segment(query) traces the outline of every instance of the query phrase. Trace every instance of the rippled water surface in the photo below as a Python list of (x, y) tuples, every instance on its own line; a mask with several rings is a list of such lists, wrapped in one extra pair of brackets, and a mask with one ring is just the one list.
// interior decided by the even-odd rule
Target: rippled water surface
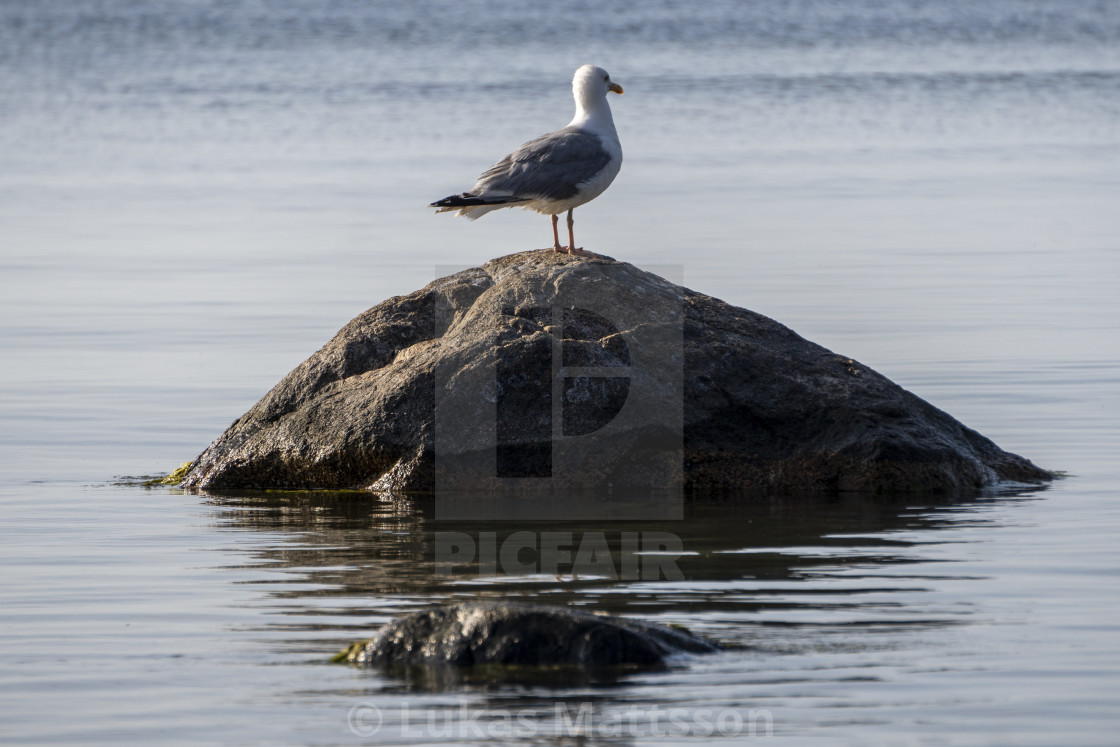
[[(1113, 744), (1120, 724), (1120, 502), (1120, 301), (1120, 5), (1108, 1), (649, 3), (82, 2), (0, 2), (0, 741), (24, 744), (661, 744), (782, 740), (792, 744)], [(441, 271), (551, 242), (546, 218), (510, 211), (473, 223), (429, 214), (426, 203), (461, 189), (506, 150), (571, 118), (570, 73), (586, 61), (605, 66), (627, 91), (611, 101), (627, 160), (614, 186), (575, 216), (582, 245), (643, 266), (679, 266), (685, 285), (774, 317), (810, 339), (876, 369), (1013, 451), (1068, 476), (1044, 490), (1007, 489), (961, 503), (802, 497), (690, 505), (682, 522), (480, 526), (438, 520), (425, 501), (391, 504), (355, 493), (191, 495), (126, 479), (164, 472), (191, 458), (354, 315), (389, 296), (417, 289)], [(686, 626), (727, 645), (723, 653), (614, 677), (422, 682), (326, 664), (328, 656), (397, 614), (443, 600), (479, 597), (569, 604)], [(625, 536), (679, 536), (681, 579), (545, 572), (489, 574), (467, 564), (441, 575), (431, 562), (441, 532), (505, 541), (517, 531), (570, 533), (572, 545), (602, 536), (618, 569), (628, 560)]]

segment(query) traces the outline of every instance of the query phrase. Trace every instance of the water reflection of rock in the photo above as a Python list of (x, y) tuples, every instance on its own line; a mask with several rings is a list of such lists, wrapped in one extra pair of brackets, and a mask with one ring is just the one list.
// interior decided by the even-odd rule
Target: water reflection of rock
[[(771, 604), (765, 591), (727, 595), (725, 582), (742, 579), (764, 582), (804, 583), (821, 568), (894, 565), (919, 560), (910, 532), (932, 532), (953, 521), (936, 510), (956, 505), (968, 512), (978, 503), (927, 503), (913, 509), (891, 500), (851, 495), (839, 498), (774, 498), (745, 505), (738, 501), (689, 503), (683, 521), (567, 523), (435, 521), (430, 499), (383, 501), (364, 493), (302, 492), (211, 496), (216, 521), (225, 528), (279, 532), (281, 540), (253, 551), (263, 567), (293, 571), (291, 589), (281, 585), (269, 589), (270, 596), (288, 598), (333, 596), (374, 600), (392, 594), (396, 599), (386, 613), (394, 615), (429, 604), (467, 597), (518, 600), (580, 605), (620, 614), (679, 614), (685, 622), (694, 613), (762, 610)], [(474, 556), (459, 548), (448, 557), (447, 537), (474, 541)], [(657, 554), (642, 543), (648, 538), (677, 540), (679, 544)], [(514, 569), (501, 557), (504, 544), (517, 544)], [(579, 563), (581, 547), (591, 543), (591, 551), (593, 564)], [(440, 552), (452, 562), (436, 564)], [(888, 536), (906, 531), (905, 539)], [(644, 574), (655, 567), (657, 578)]]
[[(717, 671), (714, 682), (753, 668), (759, 657), (861, 653), (860, 657), (892, 651), (912, 636), (971, 622), (976, 611), (969, 604), (930, 603), (925, 590), (938, 588), (953, 565), (922, 566), (926, 560), (952, 561), (954, 544), (940, 545), (938, 531), (983, 524), (984, 501), (946, 502), (909, 507), (887, 499), (849, 495), (842, 498), (773, 498), (768, 500), (688, 503), (684, 520), (636, 522), (493, 522), (437, 521), (432, 500), (382, 501), (365, 493), (253, 493), (210, 497), (214, 522), (224, 531), (252, 533), (236, 543), (238, 582), (245, 583), (245, 568), (278, 615), (261, 634), (265, 646), (320, 662), (358, 639), (370, 638), (386, 622), (408, 612), (466, 600), (564, 605), (667, 624), (681, 624), (725, 647), (724, 653), (687, 662), (685, 670)], [(500, 671), (428, 667), (405, 678), (372, 676), (369, 686), (379, 693), (485, 691), (509, 707), (511, 681), (559, 692), (568, 687), (587, 693), (586, 686), (626, 686), (636, 675), (598, 670)], [(442, 538), (468, 536), (481, 545), (489, 532), (498, 547), (518, 535), (536, 537), (538, 549), (547, 536), (571, 537), (571, 561), (555, 570), (535, 568), (510, 573), (480, 569), (480, 559), (437, 567), (436, 558)], [(676, 537), (678, 578), (625, 577), (624, 568), (642, 567), (642, 547), (626, 537)], [(616, 574), (572, 572), (579, 545), (600, 534), (616, 568)], [(522, 550), (519, 560), (529, 565), (535, 554)]]

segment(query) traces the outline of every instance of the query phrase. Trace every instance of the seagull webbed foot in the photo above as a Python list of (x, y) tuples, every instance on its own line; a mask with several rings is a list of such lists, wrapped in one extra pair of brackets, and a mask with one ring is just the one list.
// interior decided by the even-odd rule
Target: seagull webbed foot
[(582, 248), (577, 248), (569, 246), (565, 248), (566, 252), (570, 255), (575, 255), (589, 257), (599, 257), (600, 255), (587, 251)]

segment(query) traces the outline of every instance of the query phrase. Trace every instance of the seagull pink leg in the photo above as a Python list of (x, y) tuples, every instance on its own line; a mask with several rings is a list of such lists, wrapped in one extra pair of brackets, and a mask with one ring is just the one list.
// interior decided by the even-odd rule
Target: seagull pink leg
[(585, 251), (581, 248), (575, 247), (573, 226), (574, 227), (573, 209), (568, 210), (567, 219), (567, 225), (569, 237), (569, 245), (566, 252), (571, 255), (592, 256), (599, 256)]
[(560, 244), (557, 225), (558, 223), (558, 215), (555, 214), (551, 216), (552, 228), (554, 236), (554, 252), (562, 252), (563, 249)]

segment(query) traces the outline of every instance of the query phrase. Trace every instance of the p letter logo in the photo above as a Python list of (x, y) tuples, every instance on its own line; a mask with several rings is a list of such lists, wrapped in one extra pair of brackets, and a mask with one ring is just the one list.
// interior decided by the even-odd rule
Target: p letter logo
[(560, 275), (561, 281), (542, 289), (495, 284), (465, 307), (455, 305), (453, 292), (436, 317), (443, 330), (481, 315), (478, 325), (500, 330), (488, 344), (464, 351), (435, 372), (435, 519), (465, 520), (676, 519), (683, 514), (683, 302), (670, 287), (650, 298), (633, 279), (643, 272), (629, 265), (589, 263)]

